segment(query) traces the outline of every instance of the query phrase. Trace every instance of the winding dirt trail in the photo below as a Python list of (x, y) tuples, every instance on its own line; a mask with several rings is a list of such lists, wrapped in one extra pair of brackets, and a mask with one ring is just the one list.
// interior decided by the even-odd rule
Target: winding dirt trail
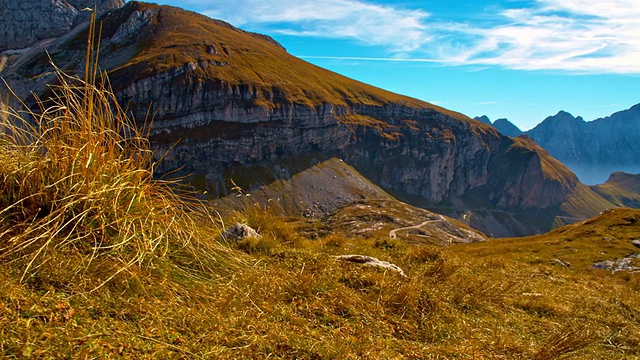
[(444, 218), (440, 217), (442, 218), (435, 220), (428, 220), (421, 223), (417, 225), (408, 227), (404, 227), (391, 230), (389, 233), (389, 237), (392, 239), (396, 239), (397, 235), (395, 234), (399, 231), (409, 230), (414, 229), (418, 229), (430, 223), (441, 222), (439, 221), (444, 221)]

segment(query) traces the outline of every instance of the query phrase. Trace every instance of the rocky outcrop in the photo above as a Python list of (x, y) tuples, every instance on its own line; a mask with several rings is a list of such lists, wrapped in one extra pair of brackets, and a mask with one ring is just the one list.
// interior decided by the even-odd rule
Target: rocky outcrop
[(613, 273), (621, 271), (628, 272), (632, 272), (636, 273), (640, 272), (640, 267), (635, 265), (638, 260), (640, 260), (640, 254), (636, 253), (632, 253), (624, 257), (613, 260), (606, 260), (596, 263), (591, 267), (595, 269), (609, 270)]
[(0, 0), (0, 52), (9, 49), (20, 49), (28, 47), (41, 40), (50, 39), (63, 35), (80, 23), (86, 21), (90, 18), (90, 12), (82, 9), (96, 7), (99, 14), (125, 5), (125, 0), (31, 0), (27, 1), (15, 0)]
[(550, 264), (564, 267), (569, 268), (571, 267), (571, 263), (568, 262), (560, 259), (555, 258), (551, 258), (553, 259), (550, 259)]
[(237, 223), (230, 227), (225, 230), (221, 235), (221, 240), (224, 242), (230, 242), (237, 243), (248, 238), (259, 239), (262, 237), (257, 231), (245, 224)]
[[(542, 149), (530, 138), (525, 135), (513, 139), (514, 143), (502, 151), (497, 152), (497, 155), (490, 165), (490, 171), (494, 174), (509, 174), (509, 176), (497, 176), (492, 178), (487, 190), (489, 198), (500, 207), (525, 209), (532, 208), (546, 208), (563, 203), (579, 183), (578, 179), (572, 172)], [(540, 181), (541, 177), (547, 181)]]

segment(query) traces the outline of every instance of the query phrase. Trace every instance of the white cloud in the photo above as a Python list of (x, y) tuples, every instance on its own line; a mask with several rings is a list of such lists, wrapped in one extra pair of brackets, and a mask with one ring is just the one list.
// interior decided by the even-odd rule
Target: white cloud
[(464, 64), (486, 64), (499, 65), (516, 69), (537, 70), (544, 69), (591, 73), (640, 73), (640, 24), (637, 20), (640, 16), (640, 2), (636, 0), (613, 0), (605, 1), (577, 0), (539, 0), (537, 6), (532, 8), (506, 10), (502, 12), (504, 23), (494, 27), (474, 30), (480, 34), (480, 40), (471, 43), (464, 54), (453, 54), (449, 59)]
[(424, 20), (430, 15), (422, 10), (411, 10), (375, 4), (357, 0), (269, 0), (236, 0), (221, 2), (217, 5), (209, 5), (207, 9), (200, 12), (212, 17), (224, 19), (237, 26), (263, 24), (275, 24), (275, 31), (283, 34), (329, 38), (354, 39), (372, 45), (385, 46), (395, 53), (414, 52), (430, 40)]
[(344, 60), (403, 61), (441, 62), (458, 65), (491, 65), (524, 70), (554, 70), (589, 73), (640, 73), (640, 0), (538, 0), (529, 7), (504, 9), (496, 14), (488, 14), (482, 26), (474, 24), (470, 18), (468, 22), (450, 22), (432, 20), (428, 11), (402, 8), (396, 6), (375, 4), (370, 0), (236, 0), (232, 1), (188, 0), (193, 4), (200, 3), (205, 10), (200, 11), (210, 16), (223, 19), (241, 27), (264, 28), (270, 33), (355, 40), (368, 45), (383, 47), (390, 54), (388, 58), (356, 58), (345, 52)]

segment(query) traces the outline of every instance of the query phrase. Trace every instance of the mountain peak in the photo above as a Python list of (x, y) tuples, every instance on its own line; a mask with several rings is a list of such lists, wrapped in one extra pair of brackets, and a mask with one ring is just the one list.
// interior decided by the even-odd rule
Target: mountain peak
[(571, 121), (580, 122), (584, 122), (583, 118), (580, 116), (575, 117), (570, 113), (566, 111), (562, 110), (560, 110), (556, 115), (547, 117), (543, 122), (543, 123), (548, 120), (555, 122), (564, 122)]
[(640, 207), (640, 174), (632, 174), (618, 171), (612, 173), (604, 184), (596, 185), (591, 188), (613, 203), (619, 206), (632, 207)]
[(566, 111), (560, 111), (556, 115), (548, 117), (534, 128), (526, 132), (554, 156), (575, 171), (583, 182), (590, 184), (602, 184), (612, 172), (620, 170), (633, 173), (640, 172), (640, 166), (637, 161), (640, 148), (637, 138), (640, 128), (640, 103), (628, 109), (617, 112), (609, 116), (592, 121), (587, 122), (581, 117), (574, 117)]
[(606, 182), (608, 184), (617, 184), (625, 187), (636, 192), (640, 192), (640, 174), (632, 174), (620, 171), (612, 172)]
[(496, 120), (492, 123), (488, 116), (482, 115), (473, 119), (492, 126), (504, 135), (511, 137), (515, 137), (521, 135), (522, 131), (515, 125), (505, 118), (501, 118)]
[(494, 121), (493, 126), (501, 133), (507, 136), (511, 137), (515, 137), (521, 135), (522, 131), (515, 125), (505, 118), (501, 118)]
[(613, 121), (614, 122), (621, 122), (629, 124), (637, 124), (639, 123), (638, 119), (640, 119), (640, 103), (632, 106), (628, 109), (616, 112), (609, 116), (597, 119), (592, 122), (595, 123), (602, 123), (602, 121), (607, 122)]
[(483, 116), (476, 117), (473, 119), (489, 125), (492, 125), (492, 123), (490, 119), (485, 115), (481, 115)]

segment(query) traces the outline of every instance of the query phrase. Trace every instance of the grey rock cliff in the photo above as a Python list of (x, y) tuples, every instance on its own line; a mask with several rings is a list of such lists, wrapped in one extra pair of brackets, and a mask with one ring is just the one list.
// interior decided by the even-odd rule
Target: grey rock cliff
[(565, 164), (575, 172), (582, 181), (588, 184), (599, 184), (605, 182), (612, 172), (621, 171), (632, 173), (640, 173), (640, 103), (626, 110), (615, 113), (608, 117), (586, 122), (580, 117), (575, 117), (566, 112), (560, 112), (556, 115), (548, 118), (527, 133), (553, 156)]
[(41, 40), (58, 37), (68, 32), (78, 24), (89, 19), (91, 13), (81, 9), (96, 6), (99, 14), (123, 6), (126, 0), (30, 0), (26, 1), (20, 0), (0, 0), (0, 52), (9, 49), (20, 49), (28, 47)]
[[(158, 171), (178, 170), (204, 177), (210, 194), (225, 195), (230, 177), (256, 177), (243, 171), (252, 167), (280, 162), (313, 153), (339, 157), (376, 184), (415, 203), (431, 205), (470, 202), (507, 209), (541, 209), (558, 205), (566, 199), (578, 182), (565, 169), (557, 172), (570, 180), (546, 176), (549, 169), (560, 166), (549, 162), (541, 151), (526, 142), (501, 135), (493, 128), (455, 113), (337, 76), (292, 57), (270, 38), (242, 31), (228, 24), (175, 8), (131, 2), (104, 17), (100, 61), (101, 68), (110, 70), (111, 83), (118, 98), (138, 120), (153, 113), (154, 121), (150, 136), (158, 155), (166, 154)], [(35, 50), (13, 56), (1, 74), (12, 86), (42, 94), (47, 74), (51, 72), (45, 52)], [(61, 36), (46, 48), (58, 67), (81, 73), (85, 39), (76, 27), (78, 34)], [(300, 82), (306, 85), (300, 90), (295, 89)]]
[(511, 137), (515, 137), (524, 133), (516, 126), (508, 120), (504, 118), (502, 118), (494, 121), (493, 125), (498, 131), (507, 136)]

